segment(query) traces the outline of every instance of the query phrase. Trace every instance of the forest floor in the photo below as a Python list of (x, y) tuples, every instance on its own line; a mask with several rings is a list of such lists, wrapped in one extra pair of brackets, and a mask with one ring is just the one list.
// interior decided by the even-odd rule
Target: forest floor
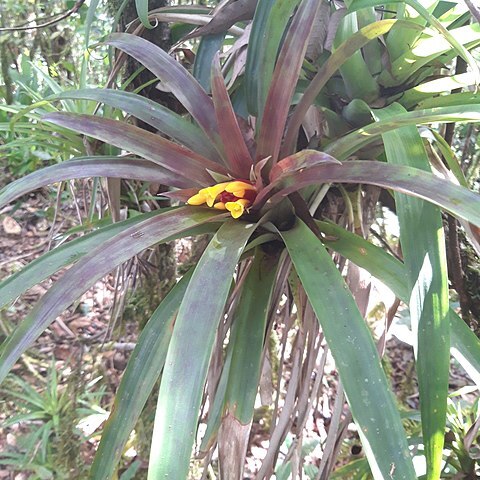
[[(90, 464), (99, 440), (97, 432), (108, 415), (109, 408), (139, 331), (139, 322), (131, 308), (127, 310), (128, 314), (112, 322), (112, 306), (116, 300), (115, 278), (113, 274), (98, 282), (79, 301), (60, 316), (35, 343), (15, 366), (11, 377), (0, 392), (0, 479), (19, 480), (30, 478), (63, 478), (55, 469), (60, 457), (66, 470), (75, 472), (64, 478), (86, 478), (85, 466)], [(68, 204), (59, 208), (53, 225), (55, 199), (44, 190), (0, 212), (0, 278), (6, 278), (58, 243), (63, 234), (78, 224), (78, 205)], [(387, 343), (388, 367), (390, 371), (394, 390), (405, 405), (411, 408), (418, 408), (418, 400), (412, 348), (392, 334)], [(61, 270), (38, 285), (31, 288), (9, 307), (0, 311), (0, 338), (5, 338), (61, 275)], [(323, 381), (324, 397), (323, 407), (313, 411), (306, 425), (305, 438), (314, 440), (327, 431), (333, 403), (331, 396), (336, 391), (337, 379), (332, 359), (329, 373)], [(266, 452), (269, 435), (267, 427), (257, 420), (252, 429), (251, 446), (248, 457), (246, 478), (251, 478)], [(33, 421), (24, 420), (18, 415), (47, 410), (54, 403), (59, 408), (60, 427), (51, 429), (46, 437), (31, 435), (46, 424), (40, 416)], [(138, 430), (137, 441), (130, 451), (131, 461), (140, 460), (140, 471), (146, 466), (148, 458), (148, 435), (153, 422), (145, 420)], [(342, 462), (361, 457), (362, 452), (353, 429), (342, 452)], [(453, 362), (450, 389), (454, 391), (472, 383), (461, 368)], [(186, 241), (177, 243), (175, 250), (178, 263), (188, 259), (190, 245)], [(47, 395), (55, 374), (59, 385), (58, 396), (53, 400)], [(148, 404), (144, 419), (152, 418), (155, 406), (153, 398)], [(17, 382), (15, 378), (32, 386), (39, 396), (36, 401), (24, 384)], [(71, 434), (73, 426), (82, 427), (85, 436)], [(28, 395), (26, 400), (12, 395), (12, 391)], [(27, 468), (21, 463), (27, 461), (34, 465)], [(43, 465), (36, 465), (43, 454)], [(287, 364), (283, 374), (289, 375)], [(62, 403), (62, 397), (71, 401)]]

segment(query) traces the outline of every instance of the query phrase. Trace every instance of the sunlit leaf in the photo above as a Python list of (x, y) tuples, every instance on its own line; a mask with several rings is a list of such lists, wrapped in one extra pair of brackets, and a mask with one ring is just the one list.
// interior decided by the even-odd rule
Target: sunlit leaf
[[(395, 197), (396, 211), (400, 226), (400, 240), (411, 293), (409, 304), (412, 327), (418, 343), (414, 346), (419, 386), (421, 418), (427, 465), (427, 479), (438, 479), (441, 471), (443, 450), (449, 375), (449, 332), (450, 334), (448, 279), (446, 268), (447, 263), (441, 210), (430, 203), (396, 192)], [(423, 142), (415, 126), (406, 126), (382, 135), (388, 162), (397, 165), (406, 165), (428, 171), (430, 168)], [(394, 118), (405, 111), (399, 104), (393, 104), (374, 113), (379, 120)]]

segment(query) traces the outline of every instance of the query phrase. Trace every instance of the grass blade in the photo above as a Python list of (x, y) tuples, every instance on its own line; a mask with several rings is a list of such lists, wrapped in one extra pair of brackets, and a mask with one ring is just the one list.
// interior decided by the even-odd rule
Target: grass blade
[(239, 221), (231, 220), (222, 226), (207, 247), (196, 267), (178, 314), (168, 352), (160, 389), (152, 441), (148, 479), (152, 480), (168, 478), (182, 480), (187, 477), (201, 399), (216, 331), (223, 313), (236, 265), (248, 239), (254, 230), (254, 225)]
[(320, 323), (333, 356), (349, 402), (353, 417), (359, 428), (359, 432), (375, 479), (390, 479), (394, 468), (395, 478), (409, 480), (415, 478), (415, 472), (410, 457), (406, 437), (394, 399), (389, 387), (372, 337), (341, 275), (321, 242), (306, 225), (299, 221), (293, 229), (281, 233), (299, 277)]

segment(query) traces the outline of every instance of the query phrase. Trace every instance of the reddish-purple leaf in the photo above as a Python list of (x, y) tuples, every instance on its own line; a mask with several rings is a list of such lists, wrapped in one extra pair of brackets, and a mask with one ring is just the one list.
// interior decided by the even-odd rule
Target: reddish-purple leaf
[(296, 86), (301, 69), (314, 19), (319, 4), (318, 0), (303, 0), (295, 15), (289, 28), (276, 65), (265, 106), (262, 122), (260, 129), (256, 159), (258, 161), (266, 157), (271, 156), (274, 165), (277, 161), (291, 100)]
[(253, 162), (248, 149), (246, 145), (228, 94), (220, 68), (219, 56), (217, 52), (212, 63), (212, 72), (211, 76), (212, 88), (212, 94), (219, 131), (222, 139), (228, 164), (231, 170), (240, 178), (248, 179)]
[(123, 51), (137, 60), (161, 80), (163, 85), (169, 89), (178, 99), (197, 122), (206, 134), (221, 151), (223, 150), (218, 131), (213, 104), (211, 99), (193, 76), (178, 62), (159, 47), (138, 36), (124, 33), (116, 33), (109, 36), (106, 43)]
[(101, 102), (124, 111), (150, 125), (160, 132), (173, 139), (178, 143), (214, 161), (223, 163), (223, 159), (202, 130), (189, 118), (181, 115), (154, 101), (134, 93), (121, 90), (100, 88), (94, 89), (69, 90), (49, 97), (49, 99), (86, 99)]
[(89, 115), (80, 115), (61, 113), (51, 113), (44, 116), (43, 120), (65, 127), (100, 140), (136, 154), (142, 157), (152, 161), (169, 170), (203, 184), (208, 185), (212, 183), (212, 178), (206, 169), (223, 174), (228, 173), (225, 168), (186, 148), (170, 141), (160, 136), (137, 127), (126, 123), (101, 117)]
[(349, 161), (342, 164), (330, 163), (281, 176), (259, 193), (252, 207), (258, 209), (267, 202), (272, 205), (281, 200), (291, 193), (309, 185), (337, 182), (340, 183), (369, 184), (391, 189), (421, 198), (437, 205), (455, 215), (476, 225), (480, 225), (480, 195), (446, 180), (441, 179), (431, 174), (415, 168), (372, 161)]
[(303, 150), (295, 154), (287, 157), (281, 160), (271, 169), (269, 177), (271, 182), (274, 182), (279, 176), (296, 171), (326, 163), (332, 163), (339, 164), (340, 162), (333, 157), (325, 153), (314, 150)]
[(19, 197), (41, 187), (62, 181), (77, 178), (101, 177), (112, 178), (119, 178), (154, 182), (179, 188), (186, 188), (196, 183), (162, 168), (152, 162), (128, 157), (88, 157), (75, 159), (38, 170), (9, 184), (0, 191), (0, 208)]
[(209, 221), (218, 216), (218, 212), (213, 209), (203, 209), (196, 207), (182, 207), (150, 218), (128, 228), (99, 245), (70, 268), (52, 288), (40, 299), (27, 316), (3, 343), (0, 359), (0, 383), (20, 356), (57, 317), (98, 280), (118, 266), (143, 250), (155, 244), (163, 241), (173, 235)]

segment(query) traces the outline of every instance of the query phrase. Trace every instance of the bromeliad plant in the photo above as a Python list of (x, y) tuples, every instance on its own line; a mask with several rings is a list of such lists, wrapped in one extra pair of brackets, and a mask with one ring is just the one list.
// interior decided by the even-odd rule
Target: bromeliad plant
[[(469, 190), (449, 146), (434, 134), (446, 163), (436, 164), (439, 175), (434, 175), (417, 125), (480, 120), (478, 93), (439, 95), (459, 85), (478, 82), (478, 68), (468, 49), (480, 44), (479, 26), (468, 24), (467, 12), (451, 2), (399, 2), (397, 18), (379, 18), (375, 1), (348, 1), (331, 49), (314, 58), (305, 54), (318, 37), (312, 34), (319, 20), (329, 16), (332, 7), (314, 0), (258, 1), (245, 51), (245, 34), (229, 53), (222, 69), (217, 51), (223, 45), (223, 33), (201, 39), (194, 72), (199, 81), (169, 55), (138, 36), (114, 33), (106, 43), (131, 56), (151, 70), (185, 107), (192, 120), (132, 93), (107, 89), (72, 91), (55, 97), (94, 100), (122, 110), (160, 130), (162, 137), (127, 123), (92, 115), (49, 113), (43, 120), (121, 148), (129, 155), (76, 158), (39, 171), (6, 187), (0, 195), (2, 205), (36, 188), (65, 179), (94, 176), (142, 180), (170, 185), (169, 196), (181, 202), (180, 206), (147, 213), (101, 228), (51, 251), (2, 283), (0, 297), (2, 306), (66, 264), (72, 265), (7, 339), (1, 348), (0, 373), (2, 380), (20, 356), (64, 309), (107, 273), (144, 249), (177, 238), (204, 233), (213, 235), (197, 265), (178, 282), (151, 317), (139, 339), (121, 383), (92, 468), (92, 479), (111, 479), (129, 435), (160, 374), (161, 379), (149, 469), (149, 479), (186, 479), (202, 404), (208, 403), (207, 429), (199, 447), (205, 454), (218, 443), (221, 478), (241, 479), (263, 358), (280, 300), (285, 293), (288, 313), (297, 308), (300, 333), (287, 395), (293, 413), (281, 416), (258, 478), (271, 477), (280, 445), (295, 417), (299, 426), (311, 408), (307, 389), (297, 391), (301, 377), (310, 378), (319, 348), (319, 328), (331, 350), (374, 477), (378, 479), (415, 479), (405, 431), (369, 329), (329, 250), (337, 252), (384, 282), (410, 307), (415, 333), (423, 434), (429, 479), (439, 478), (446, 416), (450, 350), (478, 383), (480, 375), (480, 343), (449, 304), (441, 208), (460, 219), (466, 227), (480, 224), (479, 196)], [(400, 226), (404, 264), (349, 229), (361, 233), (378, 199), (364, 184), (393, 190)], [(460, 54), (471, 68), (459, 81), (444, 72), (443, 67)], [(361, 200), (353, 206), (349, 193), (334, 184), (353, 184)], [(336, 204), (337, 224), (327, 221), (332, 202)], [(244, 74), (238, 67), (246, 57)]]

